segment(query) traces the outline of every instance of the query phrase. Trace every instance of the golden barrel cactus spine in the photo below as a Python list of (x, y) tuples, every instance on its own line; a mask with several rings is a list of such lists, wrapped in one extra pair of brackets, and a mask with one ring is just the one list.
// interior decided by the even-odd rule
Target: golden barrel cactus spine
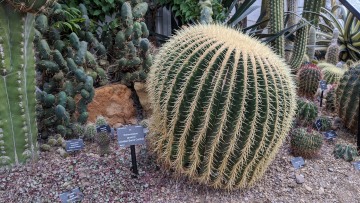
[(148, 80), (148, 89), (153, 110), (153, 115), (149, 123), (150, 133), (150, 146), (157, 156), (160, 163), (188, 176), (192, 179), (216, 188), (234, 189), (247, 187), (259, 180), (281, 145), (291, 126), (296, 107), (295, 89), (289, 68), (280, 58), (267, 47), (252, 38), (237, 31), (221, 25), (197, 25), (180, 31), (168, 42), (161, 49), (155, 59)]

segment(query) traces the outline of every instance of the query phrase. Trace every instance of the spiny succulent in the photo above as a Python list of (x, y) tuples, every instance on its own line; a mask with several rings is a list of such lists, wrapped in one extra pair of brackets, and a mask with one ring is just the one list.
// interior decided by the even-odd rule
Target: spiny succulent
[[(316, 117), (316, 122), (320, 121), (319, 122), (321, 123), (321, 127), (317, 129), (320, 131), (327, 131), (331, 129), (331, 121), (329, 117), (325, 116), (321, 116), (317, 118)], [(317, 128), (316, 125), (315, 127)]]
[[(110, 143), (111, 139), (109, 133), (107, 132), (97, 132), (96, 137), (95, 135), (95, 140), (98, 145), (99, 153), (102, 156), (109, 153), (110, 151)], [(96, 120), (96, 126), (107, 125), (106, 119), (104, 117), (100, 116), (98, 116)]]
[(335, 94), (337, 85), (332, 85), (327, 93), (326, 98), (325, 96), (326, 101), (326, 105), (325, 106), (326, 110), (331, 111), (329, 112), (334, 112), (336, 109), (336, 96)]
[(96, 125), (93, 123), (88, 123), (85, 128), (84, 137), (87, 140), (93, 140), (96, 135), (97, 131), (96, 129)]
[(323, 144), (323, 137), (319, 132), (312, 130), (308, 130), (305, 128), (295, 128), (291, 133), (291, 139), (290, 144), (292, 153), (296, 156), (300, 156), (304, 158), (311, 158), (316, 157)]
[(196, 181), (218, 188), (234, 189), (247, 187), (259, 180), (278, 150), (290, 129), (296, 106), (296, 93), (289, 69), (283, 61), (267, 47), (252, 38), (237, 31), (222, 25), (197, 25), (185, 28), (179, 32), (162, 47), (155, 59), (148, 78), (148, 90), (153, 111), (152, 117), (149, 124), (149, 142), (161, 165), (168, 166)]
[(328, 84), (336, 84), (338, 83), (345, 72), (346, 71), (342, 69), (335, 66), (327, 66), (329, 67), (325, 67), (321, 70), (323, 74), (323, 78), (327, 83)]
[(303, 125), (308, 125), (313, 124), (318, 114), (318, 109), (317, 105), (313, 102), (304, 98), (298, 98), (297, 100), (297, 104), (296, 117), (298, 124)]
[(298, 84), (298, 92), (299, 96), (305, 97), (311, 99), (314, 97), (318, 88), (320, 80), (322, 79), (322, 75), (321, 71), (316, 65), (312, 64), (305, 64), (304, 63), (298, 72), (297, 76)]
[(349, 162), (354, 160), (354, 158), (358, 156), (358, 152), (356, 146), (354, 146), (350, 144), (336, 144), (335, 148), (333, 152), (335, 158), (340, 158), (344, 159), (344, 160)]

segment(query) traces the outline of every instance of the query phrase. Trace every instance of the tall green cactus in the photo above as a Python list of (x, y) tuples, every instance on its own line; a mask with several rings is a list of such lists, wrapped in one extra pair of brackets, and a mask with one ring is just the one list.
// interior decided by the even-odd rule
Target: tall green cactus
[(346, 127), (350, 129), (353, 133), (357, 134), (358, 124), (358, 116), (360, 105), (359, 107), (360, 91), (360, 64), (356, 66), (349, 69), (351, 70), (346, 71), (342, 78), (341, 78), (340, 82), (336, 91), (336, 105), (339, 117), (342, 119)]
[[(29, 159), (36, 159), (38, 147), (37, 142), (37, 131), (35, 107), (36, 103), (35, 92), (35, 59), (33, 47), (34, 31), (34, 14), (26, 13), (20, 11), (35, 11), (48, 1), (10, 1), (0, 2), (0, 102), (0, 166), (5, 165), (22, 163)], [(10, 5), (15, 5), (24, 4), (23, 8), (14, 8)], [(35, 3), (33, 7), (27, 7), (29, 2)]]
[(311, 60), (314, 59), (315, 54), (316, 38), (316, 30), (314, 26), (311, 26), (309, 30), (307, 52), (307, 54)]
[(148, 84), (148, 89), (153, 111), (153, 115), (149, 125), (150, 132), (151, 147), (163, 165), (173, 167), (177, 172), (185, 174), (192, 179), (217, 188), (225, 188), (229, 189), (242, 188), (252, 185), (259, 180), (275, 155), (290, 129), (296, 106), (295, 89), (291, 75), (287, 66), (280, 57), (275, 54), (267, 47), (255, 40), (234, 30), (221, 25), (198, 25), (179, 31), (177, 35), (164, 45), (155, 59), (149, 75)]
[[(283, 30), (284, 26), (284, 0), (269, 0), (270, 14), (270, 32), (273, 33), (277, 33)], [(276, 53), (282, 57), (284, 57), (285, 51), (285, 46), (284, 35), (282, 35), (273, 41), (272, 46), (275, 50)]]
[(292, 56), (289, 63), (290, 66), (293, 74), (297, 73), (297, 72), (301, 66), (302, 63), (306, 52), (306, 47), (308, 35), (308, 25), (304, 25), (304, 26), (300, 28), (296, 31), (296, 35), (295, 39), (294, 48), (292, 54)]
[(318, 26), (319, 20), (319, 16), (321, 7), (324, 7), (325, 0), (304, 0), (304, 7), (302, 17), (304, 18), (311, 23), (316, 27)]

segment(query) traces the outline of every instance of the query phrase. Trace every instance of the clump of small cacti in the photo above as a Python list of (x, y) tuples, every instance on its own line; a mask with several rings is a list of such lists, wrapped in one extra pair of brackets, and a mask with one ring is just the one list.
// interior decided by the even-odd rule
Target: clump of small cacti
[(317, 118), (316, 121), (316, 122), (320, 122), (321, 123), (321, 127), (319, 128), (318, 128), (315, 126), (319, 131), (327, 131), (331, 129), (331, 121), (329, 117), (325, 116), (321, 116)]
[(218, 188), (234, 189), (247, 187), (259, 180), (275, 155), (290, 129), (296, 106), (296, 93), (289, 69), (282, 59), (265, 46), (254, 39), (237, 31), (222, 25), (197, 25), (185, 28), (179, 32), (162, 47), (155, 59), (148, 80), (148, 90), (153, 111), (149, 125), (150, 135), (149, 142), (161, 165), (170, 166), (177, 172), (185, 174), (193, 180)]
[(113, 81), (119, 81), (124, 84), (129, 85), (136, 81), (145, 81), (147, 74), (152, 63), (152, 57), (150, 50), (151, 45), (147, 37), (150, 35), (146, 25), (143, 21), (144, 16), (148, 8), (148, 3), (141, 1), (124, 2), (121, 7), (120, 15), (120, 23), (119, 30), (113, 38), (112, 33), (103, 33), (103, 40), (109, 41), (107, 48), (109, 51), (116, 61), (117, 65), (111, 66), (108, 71)]
[(336, 144), (335, 148), (333, 152), (335, 158), (341, 158), (348, 162), (352, 161), (358, 156), (358, 152), (356, 146), (355, 146), (348, 144)]
[(0, 101), (1, 105), (0, 110), (0, 166), (23, 163), (29, 159), (37, 159), (38, 149), (37, 137), (38, 133), (36, 118), (35, 75), (35, 58), (33, 48), (34, 32), (34, 23), (35, 15), (33, 14), (43, 10), (53, 2), (49, 0), (8, 0), (0, 2)]
[[(98, 144), (99, 154), (102, 156), (109, 153), (110, 151), (110, 143), (111, 139), (109, 133), (107, 132), (97, 132), (97, 133), (94, 138), (97, 144)], [(96, 126), (108, 125), (107, 124), (107, 122), (105, 118), (101, 116), (98, 116), (96, 120)]]
[(303, 98), (298, 98), (297, 101), (297, 106), (296, 115), (297, 123), (301, 125), (309, 125), (313, 123), (314, 123), (315, 120), (318, 114), (318, 109), (317, 105), (313, 102)]
[(334, 112), (336, 109), (336, 97), (335, 93), (337, 85), (332, 85), (327, 93), (325, 98), (326, 100), (326, 104), (325, 106), (326, 110), (331, 111), (329, 112)]
[(339, 117), (342, 119), (346, 127), (356, 134), (357, 133), (358, 125), (359, 108), (360, 108), (359, 104), (360, 96), (360, 64), (356, 66), (349, 69), (351, 70), (346, 71), (340, 81), (337, 89), (336, 90), (336, 106)]
[(314, 130), (303, 128), (295, 128), (291, 133), (291, 139), (290, 144), (292, 153), (296, 156), (300, 156), (304, 158), (311, 158), (316, 157), (323, 144), (323, 136), (318, 132)]
[(343, 75), (345, 72), (346, 71), (342, 69), (335, 66), (327, 66), (329, 67), (325, 67), (321, 70), (323, 74), (323, 78), (327, 83), (328, 84), (337, 84), (340, 80), (340, 79)]
[(322, 79), (322, 75), (321, 71), (316, 65), (312, 64), (304, 64), (300, 69), (298, 72), (297, 76), (298, 92), (299, 96), (305, 97), (311, 99), (314, 97), (318, 88), (320, 80)]

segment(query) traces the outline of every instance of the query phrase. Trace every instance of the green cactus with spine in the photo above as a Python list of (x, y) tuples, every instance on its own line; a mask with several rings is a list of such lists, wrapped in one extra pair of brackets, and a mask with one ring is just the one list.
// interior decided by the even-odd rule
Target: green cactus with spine
[(311, 124), (314, 123), (316, 118), (318, 114), (318, 109), (317, 105), (313, 102), (309, 100), (302, 98), (298, 98), (297, 101), (297, 106), (296, 115), (297, 123), (301, 125), (306, 126)]
[(321, 127), (319, 128), (315, 127), (317, 126), (314, 127), (320, 131), (327, 131), (331, 129), (331, 121), (329, 117), (325, 116), (321, 116), (317, 118), (316, 121), (317, 122), (319, 121), (321, 123)]
[(88, 123), (85, 128), (84, 137), (84, 139), (89, 140), (94, 140), (94, 136), (95, 137), (97, 132), (96, 129), (96, 125), (93, 123)]
[(297, 75), (298, 93), (299, 96), (304, 97), (311, 99), (314, 98), (315, 95), (319, 85), (320, 80), (322, 79), (322, 75), (321, 71), (316, 65), (312, 64), (303, 64), (299, 71)]
[(343, 121), (345, 125), (351, 132), (355, 134), (357, 133), (358, 125), (359, 104), (360, 94), (360, 63), (356, 66), (349, 69), (351, 70), (346, 71), (343, 76), (340, 80), (339, 84), (336, 90), (336, 104), (337, 112), (339, 116)]
[(38, 145), (37, 140), (38, 132), (36, 119), (35, 72), (35, 60), (33, 42), (35, 37), (34, 24), (35, 15), (29, 12), (37, 12), (44, 9), (51, 1), (40, 0), (20, 1), (14, 1), (9, 0), (0, 2), (0, 76), (2, 80), (0, 82), (0, 99), (1, 103), (0, 112), (0, 166), (23, 163), (29, 159), (33, 160), (37, 158), (38, 150)]
[(339, 159), (340, 158), (344, 159), (346, 161), (350, 162), (354, 160), (358, 155), (357, 147), (350, 144), (336, 144), (335, 148), (334, 149), (333, 153), (335, 157), (335, 158)]
[(149, 133), (150, 147), (157, 156), (160, 163), (165, 166), (171, 166), (176, 172), (184, 174), (194, 180), (213, 187), (231, 189), (248, 187), (260, 179), (281, 145), (290, 129), (296, 108), (296, 97), (295, 88), (287, 65), (269, 48), (248, 36), (222, 25), (198, 25), (189, 27), (182, 30), (162, 47), (155, 59), (148, 80), (148, 90), (153, 111), (152, 117), (149, 124)]
[(336, 27), (333, 31), (333, 36), (332, 41), (328, 48), (327, 49), (325, 57), (326, 62), (335, 65), (337, 65), (339, 61), (340, 47), (337, 41), (338, 41), (339, 33), (339, 31)]
[(294, 156), (300, 156), (304, 158), (313, 158), (317, 156), (322, 146), (323, 142), (323, 136), (318, 132), (314, 130), (308, 130), (305, 128), (295, 128), (291, 133), (291, 139), (290, 144), (291, 150)]
[[(111, 139), (109, 133), (107, 132), (97, 132), (97, 133), (94, 138), (97, 144), (98, 144), (99, 154), (102, 156), (110, 153), (110, 143)], [(108, 125), (107, 124), (107, 122), (105, 118), (101, 116), (98, 116), (96, 120), (96, 126)]]
[(345, 71), (345, 70), (342, 69), (335, 66), (329, 66), (324, 68), (320, 71), (323, 73), (323, 78), (327, 83), (328, 84), (337, 84), (340, 80), (343, 75), (344, 75)]
[(304, 25), (303, 27), (299, 28), (296, 32), (295, 40), (294, 44), (294, 48), (292, 54), (289, 64), (291, 68), (292, 73), (297, 73), (302, 64), (303, 60), (306, 55), (306, 47), (308, 36), (308, 25)]
[[(269, 0), (270, 16), (271, 16), (270, 21), (270, 33), (277, 33), (284, 29), (284, 0)], [(285, 46), (284, 35), (282, 35), (277, 38), (276, 38), (272, 44), (272, 46), (276, 53), (282, 57), (284, 57), (285, 51)]]
[(332, 85), (327, 93), (326, 98), (325, 96), (326, 102), (325, 108), (327, 111), (334, 112), (336, 109), (336, 96), (335, 94), (337, 85)]
[(304, 5), (302, 17), (308, 21), (316, 27), (318, 26), (320, 13), (320, 9), (325, 6), (325, 1), (323, 0), (304, 0)]
[(308, 41), (307, 51), (307, 55), (308, 55), (310, 59), (314, 59), (315, 55), (316, 38), (316, 28), (313, 26), (311, 26), (309, 30)]

